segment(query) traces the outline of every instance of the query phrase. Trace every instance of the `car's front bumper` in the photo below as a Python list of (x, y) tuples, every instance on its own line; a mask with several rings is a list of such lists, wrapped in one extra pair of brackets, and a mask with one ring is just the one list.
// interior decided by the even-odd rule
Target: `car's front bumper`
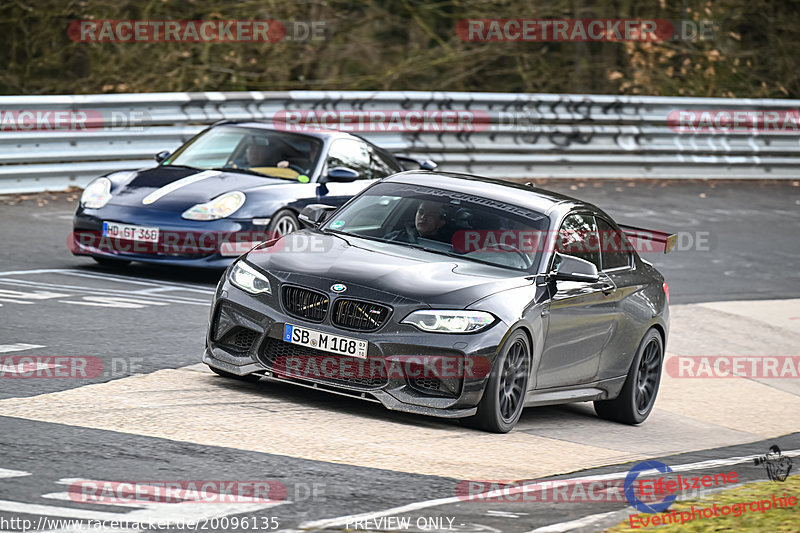
[[(497, 353), (507, 330), (502, 321), (479, 333), (466, 335), (425, 333), (399, 322), (415, 305), (393, 302), (394, 312), (385, 325), (375, 332), (353, 331), (339, 328), (326, 319), (320, 323), (311, 323), (287, 314), (281, 304), (280, 289), (273, 281), (273, 294), (253, 296), (231, 285), (224, 275), (215, 297), (203, 360), (209, 366), (240, 376), (255, 374), (265, 378), (367, 400), (376, 400), (389, 409), (439, 417), (459, 418), (473, 415), (481, 398)], [(355, 382), (342, 376), (326, 377), (319, 375), (288, 375), (273, 366), (277, 352), (305, 357), (313, 351), (324, 357), (345, 357), (306, 348), (296, 352), (296, 345), (283, 341), (284, 327), (286, 323), (331, 334), (368, 341), (367, 359), (370, 365), (376, 362), (387, 366), (414, 358), (424, 359), (430, 368), (461, 368), (439, 376), (438, 389), (434, 390), (435, 381), (425, 381), (425, 386), (420, 385), (419, 372), (405, 374), (389, 373), (385, 380)], [(229, 335), (240, 332), (244, 328), (250, 332), (247, 344), (232, 346)], [(471, 367), (452, 365), (454, 359), (483, 362)], [(330, 286), (335, 280), (321, 280), (315, 287)]]
[[(73, 219), (73, 230), (68, 239), (68, 246), (73, 254), (113, 259), (136, 261), (155, 264), (215, 269), (222, 269), (231, 264), (237, 257), (265, 239), (267, 219), (262, 219), (260, 225), (254, 225), (252, 220), (224, 219), (209, 221), (192, 221), (181, 218), (180, 214), (143, 207), (135, 207), (110, 205), (98, 210), (79, 208)], [(102, 232), (104, 221), (158, 228), (160, 232), (159, 242), (155, 244), (104, 238)]]

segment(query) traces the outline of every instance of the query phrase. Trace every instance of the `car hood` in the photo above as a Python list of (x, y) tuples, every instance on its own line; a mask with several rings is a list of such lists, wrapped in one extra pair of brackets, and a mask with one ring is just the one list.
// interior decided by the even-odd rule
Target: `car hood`
[[(237, 190), (242, 191), (256, 187), (292, 183), (284, 179), (264, 177), (231, 172), (211, 171), (182, 167), (159, 166), (154, 168), (135, 172), (128, 180), (116, 186), (112, 190), (110, 205), (139, 206), (146, 205), (154, 209), (184, 210), (196, 204), (206, 202), (226, 192)], [(144, 199), (154, 193), (157, 199), (144, 205)]]
[(310, 230), (301, 230), (272, 243), (265, 243), (250, 252), (246, 260), (284, 281), (298, 282), (302, 280), (319, 290), (330, 292), (331, 284), (336, 283), (362, 287), (430, 305), (451, 308), (464, 308), (473, 302), (497, 292), (531, 284), (526, 273), (415, 249), (399, 244), (386, 243)]

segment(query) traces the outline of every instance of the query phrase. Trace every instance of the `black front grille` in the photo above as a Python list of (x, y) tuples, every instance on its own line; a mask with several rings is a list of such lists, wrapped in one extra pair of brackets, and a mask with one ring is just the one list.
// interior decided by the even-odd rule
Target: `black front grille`
[(259, 333), (250, 329), (242, 327), (237, 327), (224, 336), (219, 342), (237, 351), (245, 352), (249, 351), (259, 336)]
[(340, 299), (336, 301), (332, 320), (334, 324), (341, 327), (351, 329), (367, 331), (375, 330), (379, 328), (384, 324), (390, 313), (390, 309), (382, 305), (354, 300)]
[(284, 286), (283, 291), (283, 304), (288, 314), (313, 322), (322, 322), (328, 310), (329, 299), (326, 295), (318, 292), (302, 288), (290, 286)]
[[(259, 351), (259, 361), (278, 376), (351, 386), (356, 388), (369, 389), (381, 388), (387, 384), (386, 368), (382, 362), (376, 365), (371, 361), (360, 360), (282, 341), (274, 338), (266, 338)], [(339, 364), (342, 361), (348, 364)]]

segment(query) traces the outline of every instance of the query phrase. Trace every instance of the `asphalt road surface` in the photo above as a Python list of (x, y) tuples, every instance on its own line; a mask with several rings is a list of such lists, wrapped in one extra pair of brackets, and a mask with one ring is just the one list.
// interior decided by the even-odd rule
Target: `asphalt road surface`
[[(74, 258), (65, 247), (76, 199), (67, 193), (0, 199), (0, 356), (41, 356), (41, 378), (3, 376), (0, 385), (0, 531), (22, 531), (20, 520), (28, 520), (40, 530), (73, 531), (80, 529), (43, 519), (128, 520), (104, 531), (145, 531), (161, 520), (201, 520), (198, 530), (327, 529), (437, 531), (596, 531), (625, 519), (634, 509), (610, 490), (601, 498), (552, 502), (514, 496), (466, 498), (460, 488), (466, 480), (603, 479), (620, 480), (643, 459), (656, 459), (692, 475), (736, 471), (739, 481), (767, 479), (765, 470), (750, 459), (777, 442), (788, 456), (800, 452), (800, 393), (796, 380), (729, 380), (700, 387), (690, 380), (666, 380), (652, 419), (638, 429), (598, 421), (586, 404), (526, 410), (517, 430), (504, 436), (482, 434), (445, 421), (390, 412), (374, 405), (280, 385), (244, 384), (216, 377), (198, 365), (208, 317), (210, 296), (219, 273), (134, 266), (120, 270), (103, 269), (88, 258)], [(622, 223), (681, 233), (680, 249), (668, 255), (646, 254), (670, 283), (674, 322), (668, 350), (673, 354), (776, 352), (799, 356), (800, 294), (800, 182), (602, 182), (552, 182), (548, 187), (595, 203)], [(219, 498), (208, 504), (183, 493), (181, 504), (77, 500), (71, 488), (85, 482), (185, 483), (192, 481), (265, 482), (280, 490), (267, 501), (246, 503)], [(57, 378), (56, 369), (73, 361), (89, 362), (86, 378)], [(755, 321), (748, 318), (749, 309), (759, 310)], [(780, 298), (784, 304), (755, 302)]]

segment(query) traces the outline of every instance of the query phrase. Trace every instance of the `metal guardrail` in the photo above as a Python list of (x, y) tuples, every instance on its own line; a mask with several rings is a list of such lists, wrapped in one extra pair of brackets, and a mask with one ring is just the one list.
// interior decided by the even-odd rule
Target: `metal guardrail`
[[(167, 93), (55, 96), (0, 96), (0, 193), (55, 190), (84, 185), (92, 178), (114, 170), (145, 167), (153, 164), (153, 153), (176, 148), (207, 125), (223, 119), (271, 121), (280, 112), (300, 110), (381, 110), (428, 111), (465, 110), (483, 118), (479, 128), (457, 132), (415, 131), (359, 132), (365, 137), (395, 152), (434, 159), (446, 170), (506, 178), (564, 177), (595, 178), (709, 178), (780, 179), (797, 178), (800, 159), (800, 131), (721, 131), (680, 133), (669, 126), (666, 118), (675, 110), (774, 110), (791, 113), (800, 109), (800, 101), (788, 100), (653, 97), (590, 95), (420, 92), (372, 92), (294, 91), (290, 92)], [(24, 111), (43, 113), (45, 125), (53, 121), (45, 113), (59, 111), (83, 112), (94, 126), (84, 130), (45, 130), (41, 124), (27, 131), (12, 119)]]

